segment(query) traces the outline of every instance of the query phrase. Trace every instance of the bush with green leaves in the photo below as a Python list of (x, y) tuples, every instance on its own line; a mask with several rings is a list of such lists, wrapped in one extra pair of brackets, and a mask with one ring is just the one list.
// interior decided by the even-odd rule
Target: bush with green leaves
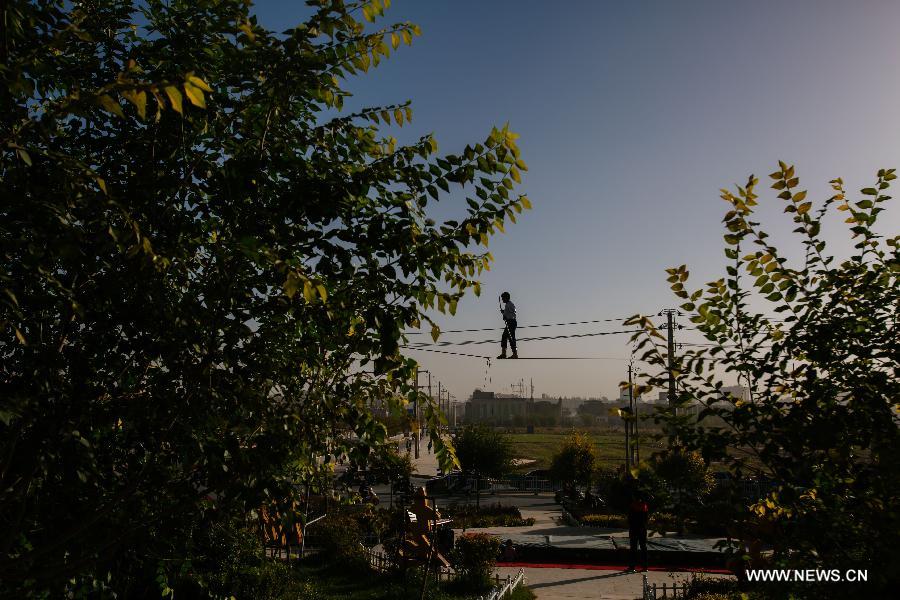
[(550, 469), (551, 480), (563, 483), (570, 488), (580, 485), (590, 487), (598, 462), (598, 452), (592, 438), (587, 433), (579, 432), (573, 432), (567, 439), (559, 450), (552, 458)]
[(464, 476), (476, 478), (476, 502), (480, 507), (481, 483), (481, 477), (502, 477), (511, 471), (513, 467), (513, 454), (511, 445), (507, 435), (488, 426), (479, 424), (475, 425), (467, 425), (457, 432), (453, 439), (454, 449)]
[(518, 507), (510, 505), (503, 505), (499, 503), (494, 504), (475, 506), (468, 504), (452, 504), (442, 510), (444, 516), (453, 519), (453, 528), (469, 528), (503, 526), (501, 527), (529, 526), (534, 524), (535, 518), (523, 519)]
[[(636, 337), (642, 359), (654, 366), (642, 386), (666, 387), (671, 357), (678, 393), (671, 408), (663, 408), (657, 418), (667, 425), (670, 440), (701, 453), (705, 461), (720, 460), (736, 475), (761, 474), (774, 480), (774, 489), (749, 509), (744, 501), (733, 502), (729, 515), (738, 531), (738, 552), (762, 565), (870, 569), (870, 594), (896, 583), (900, 569), (900, 465), (896, 459), (900, 441), (897, 416), (900, 405), (900, 280), (900, 237), (880, 234), (876, 225), (890, 198), (888, 190), (896, 175), (894, 169), (879, 169), (874, 186), (865, 188), (854, 199), (839, 178), (830, 182), (834, 194), (816, 205), (800, 187), (794, 168), (782, 162), (770, 176), (801, 243), (802, 251), (797, 259), (776, 247), (755, 218), (758, 178), (751, 176), (745, 186), (721, 194), (730, 207), (725, 217), (726, 276), (691, 292), (686, 288), (689, 272), (684, 265), (667, 271), (673, 292), (684, 302), (680, 306), (709, 343), (668, 357), (662, 336), (648, 317), (637, 316), (628, 322), (642, 325), (644, 332)], [(823, 231), (830, 217), (846, 217), (852, 248), (844, 258), (828, 253)], [(725, 376), (749, 388), (749, 398), (739, 398), (723, 391)], [(725, 426), (706, 426), (700, 420), (715, 416)], [(697, 417), (682, 409), (694, 403), (701, 409)], [(763, 557), (757, 550), (765, 546), (772, 551)]]
[[(362, 463), (372, 447), (385, 443), (385, 427), (372, 416), (373, 403), (398, 411), (417, 396), (442, 465), (453, 465), (452, 447), (436, 433), (442, 417), (436, 405), (413, 387), (416, 364), (399, 353), (404, 330), (429, 323), (434, 310), (453, 314), (463, 294), (480, 291), (478, 277), (492, 259), (484, 246), (530, 202), (512, 192), (525, 167), (510, 129), (498, 129), (456, 154), (440, 154), (432, 135), (403, 146), (379, 127), (408, 125), (413, 114), (408, 103), (343, 111), (349, 83), (420, 34), (410, 22), (374, 27), (388, 2), (312, 0), (306, 21), (274, 33), (260, 26), (246, 0), (76, 2), (5, 2), (0, 89), (0, 479), (0, 593), (64, 596), (68, 591), (102, 584), (123, 597), (144, 594), (150, 585), (165, 593), (190, 561), (188, 541), (204, 523), (243, 518), (264, 504), (290, 510), (303, 496), (305, 482), (340, 459)], [(458, 220), (431, 219), (433, 203), (452, 189), (466, 202)]]
[(616, 528), (620, 529), (628, 527), (627, 516), (619, 514), (603, 514), (589, 513), (576, 517), (583, 525), (606, 528)]
[(323, 554), (328, 560), (342, 564), (352, 568), (361, 568), (366, 566), (366, 560), (363, 548), (364, 530), (360, 522), (361, 515), (356, 515), (338, 510), (330, 513), (323, 519), (310, 527), (310, 534), (314, 535)]
[(483, 425), (466, 425), (456, 435), (453, 441), (457, 456), (463, 473), (489, 477), (501, 477), (512, 470), (512, 448), (508, 438), (504, 433)]
[(454, 549), (451, 554), (451, 560), (455, 569), (459, 574), (461, 579), (470, 589), (477, 590), (488, 588), (491, 584), (491, 575), (497, 560), (500, 547), (500, 539), (485, 533), (466, 533), (457, 538)]
[(676, 519), (675, 528), (680, 532), (684, 532), (687, 520), (693, 518), (703, 519), (705, 516), (704, 503), (714, 486), (714, 481), (707, 465), (698, 451), (690, 451), (678, 445), (654, 455), (649, 465), (660, 482), (656, 487), (656, 495), (654, 502), (657, 509), (669, 511)]

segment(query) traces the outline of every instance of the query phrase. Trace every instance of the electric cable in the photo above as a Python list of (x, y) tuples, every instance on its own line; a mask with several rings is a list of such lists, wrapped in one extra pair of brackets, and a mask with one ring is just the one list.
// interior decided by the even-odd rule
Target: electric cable
[[(504, 359), (506, 360), (610, 360), (627, 361), (630, 359), (618, 357), (604, 357), (519, 357), (515, 359)], [(430, 348), (410, 347), (407, 346), (406, 349), (427, 352), (459, 356), (489, 360), (496, 360), (489, 356), (479, 355), (434, 349)]]
[[(518, 325), (516, 329), (562, 326), (592, 324), (610, 322), (621, 322), (626, 320), (630, 317), (624, 317), (622, 318), (614, 318), (572, 322), (535, 324), (531, 325)], [(488, 328), (462, 329), (456, 330), (441, 330), (441, 333), (464, 333), (490, 331), (502, 331), (504, 327), (490, 327)], [(430, 334), (429, 332), (419, 331), (409, 332), (405, 335), (421, 335)]]
[[(638, 333), (644, 331), (641, 329), (606, 332), (598, 332), (579, 334), (572, 334), (552, 336), (543, 336), (524, 338), (517, 338), (517, 342), (542, 341), (549, 340), (579, 338), (613, 335)], [(440, 347), (486, 344), (495, 344), (500, 343), (500, 340), (466, 340), (455, 342), (450, 341), (430, 343), (424, 342), (403, 346), (409, 348)]]

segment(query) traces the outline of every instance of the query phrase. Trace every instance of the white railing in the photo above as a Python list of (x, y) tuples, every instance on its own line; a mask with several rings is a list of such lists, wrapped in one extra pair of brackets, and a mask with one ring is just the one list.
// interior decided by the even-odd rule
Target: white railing
[(505, 580), (500, 579), (499, 576), (495, 576), (495, 587), (488, 595), (479, 597), (479, 600), (500, 600), (507, 594), (511, 592), (517, 587), (525, 581), (525, 576), (524, 569), (520, 568), (515, 577), (508, 575)]
[(684, 598), (687, 593), (689, 586), (687, 582), (667, 584), (649, 583), (646, 575), (643, 575), (643, 600), (658, 600), (661, 598), (669, 598), (673, 599)]

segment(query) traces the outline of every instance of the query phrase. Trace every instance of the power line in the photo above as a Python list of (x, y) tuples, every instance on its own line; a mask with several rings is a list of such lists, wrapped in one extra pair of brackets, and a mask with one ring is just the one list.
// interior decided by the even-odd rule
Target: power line
[[(630, 317), (624, 317), (622, 318), (613, 318), (573, 322), (536, 324), (532, 325), (518, 325), (516, 329), (564, 326), (590, 324), (613, 322), (621, 322), (626, 320)], [(441, 333), (464, 333), (490, 331), (500, 331), (504, 328), (494, 327), (488, 328), (465, 329), (453, 330), (441, 330)], [(406, 335), (420, 335), (431, 334), (428, 332), (416, 331), (406, 333)]]
[[(626, 361), (629, 359), (618, 357), (520, 357), (516, 359), (505, 359), (508, 360), (613, 360)], [(436, 353), (475, 358), (486, 360), (495, 360), (493, 357), (481, 355), (440, 350), (429, 348), (412, 347), (406, 346), (404, 348), (412, 350), (416, 350), (425, 352)]]
[[(611, 335), (638, 333), (644, 331), (640, 329), (606, 332), (599, 332), (579, 334), (574, 334), (551, 336), (543, 336), (517, 339), (517, 342), (542, 341), (547, 340), (565, 339), (591, 337)], [(500, 340), (466, 340), (455, 342), (450, 341), (431, 343), (420, 343), (404, 346), (410, 348), (441, 347), (486, 344), (495, 344), (500, 343)]]

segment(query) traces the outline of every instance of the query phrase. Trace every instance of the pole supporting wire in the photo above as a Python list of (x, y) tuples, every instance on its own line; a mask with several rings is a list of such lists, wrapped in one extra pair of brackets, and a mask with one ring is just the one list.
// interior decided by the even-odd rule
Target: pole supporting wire
[[(550, 340), (591, 337), (613, 335), (640, 333), (643, 329), (632, 329), (630, 330), (625, 330), (606, 332), (601, 332), (548, 336), (543, 336), (523, 338), (518, 338), (517, 342), (541, 341)], [(467, 340), (463, 341), (455, 342), (450, 341), (431, 343), (424, 342), (405, 346), (409, 348), (441, 347), (446, 346), (456, 346), (486, 344), (495, 344), (500, 343), (500, 340)]]
[[(630, 359), (618, 357), (604, 357), (521, 357), (514, 359), (504, 359), (513, 361), (520, 360), (608, 360), (627, 361)], [(485, 360), (494, 360), (492, 357), (488, 356), (434, 349), (418, 347), (404, 346), (405, 349), (427, 352), (474, 358)]]

